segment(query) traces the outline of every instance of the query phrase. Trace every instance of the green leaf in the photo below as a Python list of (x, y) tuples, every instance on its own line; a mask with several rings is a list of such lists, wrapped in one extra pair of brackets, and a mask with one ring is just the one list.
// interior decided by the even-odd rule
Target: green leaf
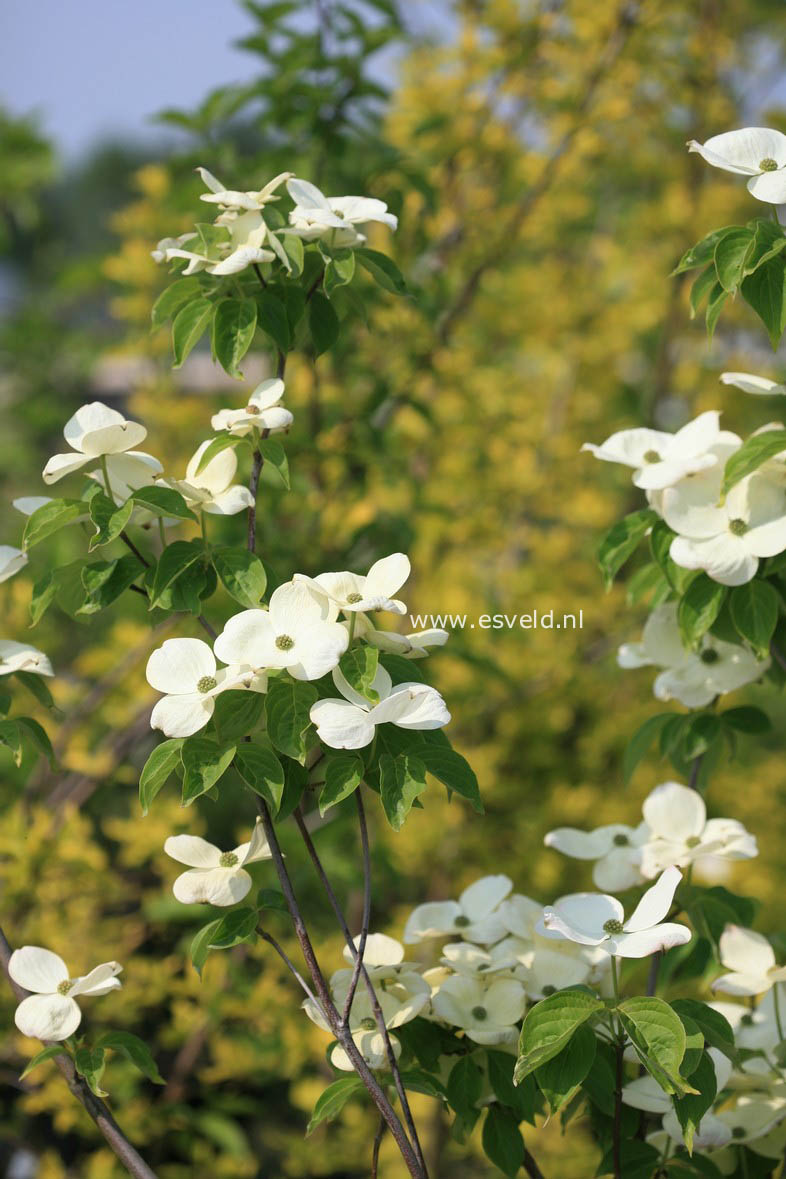
[(83, 1077), (91, 1091), (98, 1097), (105, 1097), (109, 1095), (99, 1086), (105, 1067), (105, 1055), (103, 1049), (82, 1046), (77, 1048), (73, 1058), (77, 1073)]
[(652, 526), (658, 519), (657, 513), (650, 509), (643, 509), (629, 514), (612, 526), (603, 538), (597, 552), (597, 559), (600, 566), (606, 588), (610, 588), (617, 573), (637, 548)]
[(248, 907), (234, 908), (218, 920), (211, 932), (208, 945), (208, 949), (228, 949), (242, 942), (246, 942), (254, 936), (258, 920), (258, 914), (255, 909)]
[(290, 328), (286, 308), (279, 298), (270, 291), (262, 291), (255, 296), (258, 310), (258, 325), (270, 338), (280, 353), (285, 354), (289, 351), (291, 344)]
[(324, 278), (324, 290), (329, 295), (336, 289), (351, 282), (355, 273), (355, 254), (353, 250), (345, 249), (333, 254), (326, 266)]
[(724, 472), (721, 494), (725, 496), (740, 481), (756, 470), (764, 463), (786, 448), (786, 429), (772, 429), (750, 436), (735, 453), (727, 460)]
[(85, 516), (87, 509), (86, 505), (82, 500), (64, 499), (55, 499), (36, 509), (27, 519), (23, 534), (22, 548), (26, 551), (53, 533)]
[(174, 368), (180, 368), (187, 357), (206, 330), (213, 315), (214, 306), (206, 297), (198, 297), (183, 305), (175, 316), (172, 327), (172, 340), (174, 359)]
[(201, 928), (192, 940), (189, 951), (193, 966), (201, 977), (202, 973), (209, 951), (211, 938), (221, 923), (221, 919), (216, 919)]
[(419, 758), (406, 754), (400, 754), (394, 758), (388, 754), (383, 754), (379, 760), (380, 784), (380, 796), (386, 816), (392, 828), (397, 831), (401, 828), (415, 800), (426, 789), (426, 773), (425, 766)]
[(716, 283), (710, 290), (705, 316), (705, 321), (708, 336), (711, 342), (713, 337), (715, 328), (723, 306), (729, 297), (729, 293), (725, 290), (720, 283)]
[(46, 574), (34, 584), (29, 607), (31, 622), (31, 627), (36, 625), (46, 612), (56, 597), (59, 586), (58, 570)]
[(393, 261), (386, 255), (380, 252), (366, 248), (359, 248), (354, 251), (357, 259), (364, 268), (382, 288), (396, 295), (405, 295), (407, 290), (405, 281), (400, 271)]
[(772, 723), (765, 711), (753, 706), (740, 706), (726, 710), (720, 714), (721, 723), (736, 731), (740, 731), (752, 735), (760, 735), (772, 730)]
[(439, 1080), (423, 1070), (411, 1068), (401, 1071), (401, 1079), (405, 1089), (436, 1098), (442, 1101), (446, 1100), (446, 1090)]
[(725, 235), (736, 231), (740, 227), (725, 227), (712, 232), (684, 253), (676, 268), (672, 272), (672, 276), (706, 265), (713, 260), (715, 249), (718, 241)]
[(212, 439), (201, 455), (196, 470), (196, 475), (200, 474), (212, 459), (227, 449), (249, 444), (249, 439), (225, 433), (217, 436)]
[(34, 1055), (28, 1063), (20, 1075), (19, 1080), (23, 1080), (37, 1067), (46, 1061), (59, 1056), (68, 1056), (69, 1054), (67, 1050), (62, 1043), (55, 1043), (49, 1045)]
[(296, 278), (302, 274), (304, 265), (304, 247), (302, 239), (294, 235), (285, 233), (281, 235), (281, 241), (289, 259), (292, 271), (292, 276)]
[(260, 438), (258, 447), (264, 459), (265, 467), (274, 470), (284, 487), (289, 491), (290, 483), (288, 460), (282, 444), (276, 439), (270, 438)]
[(235, 745), (225, 749), (208, 738), (196, 736), (184, 739), (181, 749), (181, 759), (184, 771), (182, 798), (183, 805), (188, 805), (216, 785), (231, 763), (236, 753)]
[(696, 576), (696, 572), (677, 566), (670, 556), (670, 547), (676, 535), (663, 520), (658, 520), (653, 526), (650, 536), (650, 546), (653, 557), (664, 573), (670, 585), (680, 595), (684, 594), (689, 584)]
[(5, 719), (0, 722), (0, 744), (4, 745), (11, 751), (14, 761), (17, 766), (21, 765), (23, 749), (20, 729), (16, 719)]
[(283, 764), (285, 779), (284, 791), (277, 818), (282, 821), (291, 815), (300, 802), (308, 784), (309, 774), (305, 767), (297, 761), (290, 758), (285, 758)]
[(770, 643), (778, 621), (779, 611), (779, 595), (773, 586), (768, 582), (755, 579), (747, 583), (733, 588), (730, 595), (730, 610), (732, 620), (740, 636), (748, 642), (760, 658), (768, 656)]
[(144, 572), (144, 567), (134, 554), (129, 553), (111, 562), (100, 562), (85, 566), (82, 571), (82, 581), (86, 594), (85, 602), (77, 609), (77, 614), (92, 614), (108, 607)]
[(28, 738), (36, 752), (45, 757), (51, 768), (55, 769), (57, 764), (54, 752), (48, 735), (38, 721), (29, 717), (22, 716), (14, 719), (19, 727), (21, 736)]
[(44, 678), (40, 674), (18, 670), (15, 674), (16, 681), (20, 684), (44, 707), (51, 710), (55, 709), (53, 698)]
[(157, 1084), (165, 1083), (159, 1072), (158, 1068), (147, 1044), (137, 1036), (127, 1031), (109, 1031), (101, 1035), (96, 1042), (96, 1048), (102, 1052), (109, 1049), (119, 1052), (125, 1056), (145, 1077)]
[(227, 373), (232, 377), (243, 378), (238, 366), (250, 347), (255, 333), (257, 321), (257, 303), (254, 298), (240, 299), (231, 298), (222, 301), (216, 306), (213, 321), (212, 345), (214, 354)]
[(524, 1141), (516, 1121), (509, 1111), (495, 1104), (488, 1108), (482, 1131), (482, 1144), (485, 1154), (496, 1167), (512, 1179), (516, 1176), (524, 1161)]
[(305, 735), (311, 724), (309, 713), (318, 696), (317, 690), (311, 683), (282, 677), (272, 681), (269, 685), (265, 700), (265, 709), (268, 727), (268, 735), (275, 748), (287, 756), (302, 763), (305, 759), (306, 749)]
[(417, 748), (417, 756), (424, 763), (426, 770), (446, 786), (448, 790), (456, 793), (468, 800), (479, 815), (485, 812), (481, 799), (477, 777), (465, 758), (452, 749), (438, 745), (422, 744)]
[(740, 289), (744, 299), (758, 315), (766, 327), (773, 350), (777, 348), (786, 323), (786, 262), (780, 253), (757, 267), (755, 271), (743, 280)]
[(150, 609), (160, 605), (166, 592), (178, 578), (193, 564), (204, 557), (204, 550), (200, 542), (175, 541), (164, 549), (155, 568), (152, 578)]
[(355, 754), (347, 753), (329, 757), (325, 763), (325, 784), (320, 794), (319, 801), (320, 814), (324, 815), (330, 808), (351, 795), (363, 780), (364, 768), (361, 758)]
[(589, 1073), (595, 1058), (596, 1050), (596, 1036), (586, 1024), (581, 1024), (564, 1048), (556, 1055), (535, 1070), (534, 1075), (539, 1088), (546, 1098), (552, 1113), (556, 1113), (566, 1105), (576, 1093)]
[(316, 1103), (306, 1130), (306, 1136), (310, 1135), (319, 1125), (336, 1117), (351, 1098), (364, 1092), (364, 1086), (359, 1077), (353, 1075), (336, 1080), (323, 1091)]
[(661, 713), (648, 718), (633, 735), (626, 748), (623, 761), (623, 776), (626, 783), (630, 780), (637, 766), (646, 755), (654, 742), (658, 740), (661, 736), (665, 727), (674, 719), (674, 713)]
[(89, 515), (96, 528), (96, 532), (90, 540), (89, 545), (90, 551), (99, 546), (110, 543), (118, 537), (127, 525), (133, 510), (133, 503), (130, 499), (118, 509), (113, 500), (102, 491), (98, 491), (92, 497), (89, 504)]
[(213, 563), (219, 578), (230, 595), (243, 606), (250, 608), (258, 607), (266, 589), (267, 579), (263, 563), (257, 556), (244, 549), (227, 547), (218, 549), (213, 552)]
[(513, 1074), (516, 1061), (508, 1052), (488, 1048), (486, 1052), (489, 1082), (494, 1093), (502, 1105), (506, 1106), (515, 1113), (519, 1121), (525, 1119), (533, 1124), (536, 1110), (537, 1094), (533, 1074), (518, 1085), (514, 1084)]
[(182, 495), (174, 489), (161, 486), (151, 485), (135, 490), (130, 498), (137, 504), (159, 517), (172, 517), (181, 519), (196, 520), (197, 516), (188, 506)]
[(372, 688), (372, 684), (378, 670), (379, 654), (376, 648), (362, 644), (353, 647), (346, 651), (339, 661), (339, 669), (351, 687), (360, 695), (372, 705), (378, 704), (380, 699), (378, 692)]
[(190, 302), (194, 296), (198, 296), (201, 289), (200, 280), (195, 276), (186, 276), (178, 279), (168, 286), (159, 296), (153, 306), (151, 314), (152, 328), (154, 329), (160, 326), (177, 313), (184, 304)]
[(697, 1067), (691, 1074), (691, 1082), (698, 1091), (674, 1100), (674, 1109), (681, 1126), (688, 1151), (692, 1152), (694, 1135), (704, 1114), (711, 1108), (717, 1093), (717, 1082), (715, 1070), (712, 1060), (706, 1053), (702, 1053)]
[(685, 1029), (679, 1017), (664, 1000), (655, 997), (637, 996), (625, 1000), (617, 1007), (617, 1014), (643, 1065), (667, 1094), (680, 1097), (694, 1090), (680, 1073), (680, 1067), (686, 1050), (687, 1042)]
[(482, 1094), (483, 1077), (481, 1072), (471, 1055), (464, 1055), (452, 1067), (446, 1085), (447, 1099), (452, 1109), (458, 1114), (468, 1120), (477, 1115), (476, 1106)]
[(234, 764), (243, 781), (256, 793), (267, 801), (273, 815), (277, 815), (282, 799), (285, 781), (283, 767), (271, 748), (261, 744), (243, 743), (237, 749)]
[(746, 265), (752, 254), (754, 245), (754, 233), (751, 229), (740, 227), (732, 230), (721, 237), (716, 244), (714, 252), (714, 260), (718, 281), (725, 292), (732, 293), (736, 292), (746, 272)]
[(263, 717), (265, 704), (263, 693), (248, 689), (237, 688), (224, 691), (216, 696), (212, 721), (219, 739), (223, 743), (237, 742), (241, 737), (249, 736), (259, 725)]
[(340, 329), (340, 325), (337, 315), (327, 297), (319, 291), (314, 291), (309, 302), (309, 324), (315, 355), (319, 356), (329, 349), (337, 340)]
[(604, 1009), (603, 1001), (587, 990), (570, 986), (534, 1005), (524, 1019), (519, 1041), (519, 1054), (514, 1073), (515, 1083), (520, 1083), (524, 1078), (560, 1053), (581, 1025)]
[[(660, 1152), (650, 1144), (636, 1139), (622, 1137), (620, 1144), (620, 1153), (621, 1173), (624, 1179), (651, 1179), (660, 1160)], [(609, 1148), (601, 1161), (596, 1174), (606, 1176), (614, 1173), (613, 1149)]]
[(691, 318), (695, 317), (701, 305), (711, 290), (718, 286), (714, 263), (710, 263), (698, 276), (694, 281), (691, 288), (690, 295)]
[(711, 579), (702, 572), (688, 586), (678, 606), (678, 619), (681, 635), (685, 645), (694, 648), (716, 621), (728, 592), (727, 587)]
[(143, 815), (147, 815), (152, 802), (176, 769), (181, 763), (181, 750), (184, 739), (167, 739), (157, 746), (149, 756), (141, 772), (139, 783), (139, 796)]
[(680, 1018), (689, 1018), (698, 1026), (709, 1046), (717, 1049), (734, 1062), (738, 1057), (733, 1030), (724, 1016), (706, 1004), (694, 999), (676, 999), (670, 1005)]

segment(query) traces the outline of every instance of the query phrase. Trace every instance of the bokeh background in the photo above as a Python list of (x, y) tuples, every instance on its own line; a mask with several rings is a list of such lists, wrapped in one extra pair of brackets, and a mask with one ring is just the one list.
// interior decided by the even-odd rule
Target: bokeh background
[[(331, 192), (381, 196), (400, 217), (400, 232), (371, 242), (391, 251), (413, 290), (409, 300), (374, 297), (367, 315), (316, 368), (290, 362), (286, 397), (296, 419), (287, 447), (294, 476), (291, 494), (265, 484), (260, 545), (276, 571), (359, 568), (400, 547), (414, 560), (406, 601), (417, 613), (584, 612), (581, 631), (458, 631), (427, 667), (455, 714), (450, 735), (478, 772), (488, 814), (482, 818), (436, 791), (396, 837), (374, 812), (374, 927), (397, 935), (415, 902), (451, 896), (485, 871), (507, 871), (519, 890), (544, 900), (590, 883), (586, 869), (541, 848), (551, 826), (637, 820), (643, 796), (669, 772), (653, 759), (624, 787), (620, 767), (627, 736), (654, 710), (649, 672), (621, 673), (613, 660), (617, 643), (636, 637), (644, 615), (618, 587), (605, 596), (593, 559), (599, 535), (617, 515), (639, 505), (625, 473), (578, 454), (581, 443), (642, 422), (673, 429), (699, 410), (722, 407), (729, 428), (750, 429), (779, 407), (718, 385), (725, 367), (786, 377), (747, 307), (725, 309), (713, 346), (689, 313), (686, 284), (668, 276), (683, 250), (710, 229), (761, 213), (741, 184), (686, 153), (685, 141), (751, 122), (784, 127), (786, 11), (779, 0), (420, 0), (300, 3), (146, 0), (127, 5), (9, 2), (2, 17), (0, 139), (0, 468), (3, 543), (18, 544), (23, 522), (10, 499), (43, 492), (39, 473), (75, 407), (97, 397), (147, 423), (149, 449), (182, 468), (218, 406), (238, 402), (238, 389), (199, 351), (173, 376), (165, 333), (150, 335), (149, 306), (166, 280), (148, 253), (158, 237), (188, 229), (198, 206), (197, 162), (239, 189), (256, 187), (286, 168)], [(187, 962), (187, 945), (205, 914), (174, 902), (164, 836), (184, 828), (230, 844), (252, 821), (240, 790), (183, 812), (170, 790), (143, 819), (135, 794), (139, 769), (153, 745), (144, 662), (161, 635), (133, 600), (88, 620), (53, 610), (28, 631), (31, 584), (82, 550), (73, 529), (34, 550), (28, 570), (0, 587), (3, 637), (28, 638), (53, 657), (59, 721), (39, 710), (63, 763), (57, 774), (0, 757), (2, 920), (12, 944), (45, 944), (65, 955), (76, 973), (110, 957), (125, 963), (124, 989), (90, 1008), (87, 1018), (148, 1037), (168, 1084), (156, 1089), (114, 1060), (107, 1078), (121, 1120), (163, 1179), (365, 1176), (375, 1121), (360, 1103), (349, 1104), (340, 1123), (303, 1139), (309, 1109), (329, 1077), (324, 1038), (298, 1011), (299, 997), (269, 952), (244, 946), (210, 958), (202, 984)], [(13, 1032), (11, 994), (2, 987), (0, 1170), (11, 1179), (116, 1179), (122, 1173), (49, 1064), (20, 1084), (17, 1080), (35, 1046)], [(712, 795), (713, 814), (732, 813), (759, 834), (762, 856), (733, 875), (735, 887), (762, 900), (761, 928), (772, 933), (782, 915), (785, 824), (781, 703), (752, 688), (776, 722), (773, 736), (722, 768)], [(351, 816), (338, 810), (315, 839), (350, 913), (359, 916), (359, 859)], [(490, 1175), (479, 1149), (456, 1145), (430, 1099), (416, 1098), (435, 1179)], [(326, 967), (339, 965), (341, 944), (297, 841), (285, 827), (281, 835)], [(581, 1179), (597, 1166), (578, 1125), (565, 1140), (555, 1124), (528, 1139), (546, 1174)], [(380, 1174), (398, 1179), (403, 1169), (385, 1142)], [(263, 355), (246, 360), (247, 373), (265, 373)]]

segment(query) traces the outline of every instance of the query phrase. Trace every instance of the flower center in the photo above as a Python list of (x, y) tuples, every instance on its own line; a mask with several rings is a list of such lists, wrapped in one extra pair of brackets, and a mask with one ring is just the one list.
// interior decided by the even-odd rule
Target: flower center
[(488, 1014), (486, 1008), (481, 1006), (472, 1007), (471, 1014), (474, 1019), (481, 1022), (487, 1019)]
[(294, 639), (288, 635), (282, 634), (277, 637), (275, 641), (276, 647), (283, 651), (289, 651), (295, 646)]
[(261, 412), (258, 406), (250, 403), (246, 407), (246, 414), (256, 415)]
[(712, 664), (718, 661), (719, 655), (715, 649), (707, 648), (700, 653), (700, 658), (703, 663), (708, 664)]
[(770, 157), (766, 157), (759, 162), (759, 167), (762, 172), (768, 172), (778, 170), (778, 163)]
[(741, 1018), (740, 1022), (742, 1026), (752, 1026), (754, 1023), (754, 1016), (750, 1013), (745, 1013)]
[(645, 463), (653, 463), (661, 461), (661, 457), (657, 451), (651, 449), (646, 452), (643, 457)]
[(694, 848), (700, 845), (701, 841), (700, 837), (696, 836), (691, 836), (686, 841), (686, 848)]
[(744, 1138), (746, 1134), (746, 1129), (742, 1126), (736, 1126), (732, 1128), (732, 1138), (736, 1139), (740, 1139)]
[(455, 918), (454, 924), (456, 927), (463, 928), (469, 926), (470, 922), (469, 918), (463, 915), (460, 915)]
[(375, 1020), (371, 1017), (367, 1017), (360, 1021), (360, 1026), (363, 1030), (372, 1031), (376, 1028), (376, 1024)]
[(225, 852), (221, 854), (219, 861), (219, 866), (223, 868), (232, 868), (238, 864), (238, 856), (233, 852)]
[(544, 997), (548, 997), (556, 993), (557, 988), (549, 983), (542, 988), (542, 993)]
[(200, 693), (205, 694), (211, 691), (217, 687), (217, 681), (215, 677), (206, 675), (200, 678), (197, 684), (197, 689)]
[(747, 532), (748, 528), (747, 522), (739, 518), (734, 518), (729, 523), (729, 531), (736, 536), (742, 536)]
[(68, 995), (74, 984), (69, 979), (65, 979), (58, 984), (57, 989), (57, 993), (64, 996)]
[(604, 932), (610, 935), (618, 935), (623, 933), (623, 924), (617, 919), (609, 919), (604, 923), (603, 928)]
[(347, 596), (347, 603), (354, 604), (362, 600), (362, 594), (357, 592), (353, 592)]
[(620, 847), (629, 845), (630, 841), (627, 835), (623, 833), (617, 833), (613, 838), (613, 844)]

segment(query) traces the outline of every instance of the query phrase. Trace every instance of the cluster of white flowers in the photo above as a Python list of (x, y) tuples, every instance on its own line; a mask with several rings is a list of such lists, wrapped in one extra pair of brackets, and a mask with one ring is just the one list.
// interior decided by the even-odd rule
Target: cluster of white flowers
[[(237, 274), (250, 266), (279, 260), (288, 271), (291, 265), (281, 239), (287, 235), (310, 241), (322, 240), (330, 248), (353, 248), (365, 244), (366, 238), (359, 227), (376, 221), (395, 231), (398, 220), (381, 200), (357, 196), (326, 198), (316, 186), (289, 173), (281, 173), (258, 191), (230, 191), (205, 168), (199, 167), (198, 172), (209, 191), (200, 197), (203, 201), (219, 207), (220, 211), (213, 224), (176, 237), (162, 239), (151, 254), (158, 263), (186, 259), (185, 276), (201, 271), (218, 276)], [(262, 210), (281, 199), (280, 188), (285, 185), (294, 207), (289, 211), (288, 224), (273, 229), (265, 220)]]

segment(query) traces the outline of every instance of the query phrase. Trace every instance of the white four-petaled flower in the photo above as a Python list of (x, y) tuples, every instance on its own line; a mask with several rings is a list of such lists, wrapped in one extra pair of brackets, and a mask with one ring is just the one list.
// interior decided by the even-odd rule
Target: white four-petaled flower
[(372, 742), (377, 724), (390, 723), (401, 728), (415, 730), (429, 730), (444, 727), (451, 719), (443, 699), (436, 689), (420, 682), (405, 682), (393, 686), (389, 673), (380, 664), (370, 687), (379, 695), (379, 703), (373, 704), (350, 686), (339, 668), (333, 668), (333, 683), (345, 699), (320, 699), (311, 707), (310, 717), (321, 740), (332, 748), (360, 749)]
[(293, 422), (293, 414), (279, 404), (285, 392), (284, 382), (280, 379), (275, 378), (261, 383), (250, 396), (246, 406), (238, 410), (222, 409), (211, 418), (211, 425), (215, 431), (225, 430), (232, 435), (241, 437), (247, 435), (254, 429), (265, 431), (269, 434), (287, 430)]
[(573, 828), (559, 828), (548, 833), (544, 840), (545, 845), (573, 858), (594, 861), (593, 882), (597, 888), (603, 891), (622, 891), (641, 883), (643, 878), (641, 870), (642, 848), (649, 838), (649, 830), (646, 823), (641, 823), (635, 828), (620, 824), (605, 825), (589, 832)]
[(524, 987), (514, 979), (489, 978), (485, 979), (458, 973), (449, 976), (439, 985), (432, 998), (432, 1009), (435, 1016), (446, 1023), (464, 1030), (468, 1038), (481, 1045), (513, 1044), (518, 1036), (517, 1024), (523, 1016), (526, 1004), (526, 993)]
[(287, 182), (287, 191), (296, 205), (289, 215), (289, 225), (285, 231), (307, 240), (325, 239), (329, 245), (339, 248), (353, 247), (364, 244), (366, 238), (356, 227), (373, 221), (384, 224), (394, 231), (397, 227), (397, 218), (388, 212), (386, 204), (378, 199), (354, 196), (335, 198), (326, 198), (316, 186), (306, 180), (292, 179)]
[(719, 943), (720, 962), (731, 972), (721, 976), (712, 983), (713, 989), (729, 994), (753, 997), (767, 993), (777, 984), (786, 981), (786, 967), (778, 967), (772, 946), (766, 938), (752, 930), (731, 924), (726, 926)]
[(249, 688), (256, 691), (265, 691), (267, 679), (254, 673), (250, 667), (235, 664), (218, 670), (214, 655), (209, 646), (201, 640), (183, 637), (168, 639), (150, 655), (146, 669), (146, 678), (152, 687), (165, 694), (154, 706), (151, 716), (151, 727), (159, 729), (169, 738), (182, 738), (192, 735), (205, 726), (213, 714), (216, 696), (225, 690)]
[(644, 819), (651, 832), (650, 837), (642, 850), (642, 871), (646, 878), (653, 878), (665, 868), (675, 865), (685, 867), (704, 857), (710, 856), (732, 861), (753, 858), (758, 854), (756, 840), (739, 821), (723, 818), (707, 819), (705, 802), (698, 792), (676, 782), (665, 782), (652, 791), (643, 804)]
[(199, 470), (200, 462), (212, 440), (203, 441), (189, 461), (183, 481), (171, 479), (165, 481), (183, 496), (189, 506), (211, 514), (232, 515), (249, 508), (254, 502), (252, 494), (246, 486), (232, 483), (237, 470), (237, 457), (233, 449), (225, 449), (214, 456)]
[(688, 476), (716, 465), (719, 457), (709, 449), (721, 439), (736, 437), (720, 431), (718, 411), (708, 411), (687, 424), (674, 434), (645, 428), (635, 428), (615, 433), (599, 446), (587, 442), (582, 448), (603, 461), (619, 463), (634, 468), (633, 482), (637, 487), (649, 490), (661, 490)]
[(32, 994), (21, 1001), (15, 1012), (15, 1025), (24, 1035), (42, 1040), (63, 1041), (75, 1032), (81, 1021), (81, 1011), (75, 1000), (75, 996), (95, 996), (105, 994), (122, 986), (116, 976), (123, 970), (117, 962), (102, 963), (84, 976), (70, 977), (66, 964), (57, 954), (38, 946), (24, 946), (11, 955), (8, 965), (8, 972), (12, 980)]
[(251, 840), (226, 852), (204, 839), (186, 834), (169, 837), (164, 844), (164, 852), (178, 862), (189, 866), (189, 870), (177, 877), (173, 885), (173, 894), (183, 904), (206, 903), (221, 907), (233, 905), (247, 895), (252, 885), (252, 878), (244, 867), (252, 862), (272, 858), (261, 822), (257, 820)]
[(428, 902), (415, 908), (407, 920), (403, 936), (404, 944), (412, 944), (434, 937), (459, 936), (473, 942), (490, 945), (502, 939), (508, 931), (500, 913), (500, 905), (512, 891), (513, 883), (506, 875), (491, 875), (475, 881), (460, 894), (458, 901)]
[(141, 424), (125, 419), (123, 415), (100, 402), (94, 402), (81, 406), (65, 425), (63, 434), (73, 452), (53, 456), (47, 463), (43, 472), (44, 483), (51, 484), (103, 456), (117, 455), (131, 450), (146, 437), (147, 431)]
[(302, 574), (295, 574), (294, 580), (305, 583), (326, 596), (346, 613), (384, 610), (400, 614), (406, 614), (406, 605), (393, 596), (408, 579), (410, 572), (410, 562), (404, 553), (395, 553), (374, 563), (366, 575), (359, 575), (348, 571), (323, 573), (312, 579)]
[(710, 165), (729, 172), (748, 176), (747, 190), (757, 199), (766, 203), (779, 204), (786, 202), (786, 135), (775, 129), (752, 127), (723, 133), (712, 137), (702, 144), (695, 140), (689, 141), (688, 147), (691, 152), (698, 152)]

